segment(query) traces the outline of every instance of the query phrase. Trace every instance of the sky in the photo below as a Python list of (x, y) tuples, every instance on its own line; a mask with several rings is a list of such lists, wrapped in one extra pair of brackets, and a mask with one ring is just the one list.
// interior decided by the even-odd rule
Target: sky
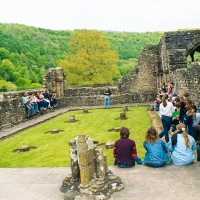
[(124, 0), (2, 0), (0, 6), (0, 23), (14, 23), (54, 30), (92, 29), (110, 31), (128, 32), (169, 31), (175, 31), (179, 29), (192, 28), (200, 28), (200, 0)]

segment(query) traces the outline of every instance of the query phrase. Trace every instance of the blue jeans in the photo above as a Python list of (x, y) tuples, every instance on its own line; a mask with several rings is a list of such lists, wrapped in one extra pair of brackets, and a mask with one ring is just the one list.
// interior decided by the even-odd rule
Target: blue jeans
[(160, 132), (159, 136), (161, 139), (164, 135), (165, 136), (165, 140), (168, 144), (169, 140), (169, 136), (168, 133), (170, 129), (172, 122), (172, 117), (164, 116), (162, 116), (161, 119), (164, 130), (161, 132)]
[(191, 116), (183, 115), (182, 119), (181, 120), (186, 126), (188, 134), (192, 136), (193, 138), (194, 136), (193, 121), (193, 117)]
[(110, 96), (105, 96), (104, 99), (104, 108), (110, 108)]
[(29, 118), (32, 114), (33, 116), (34, 111), (34, 107), (31, 106), (31, 104), (27, 104), (29, 103), (25, 104), (26, 109), (27, 108), (28, 112), (28, 116)]
[(162, 162), (158, 163), (154, 162), (156, 163), (146, 163), (144, 164), (150, 167), (156, 168), (160, 167), (164, 167), (166, 164), (166, 162)]

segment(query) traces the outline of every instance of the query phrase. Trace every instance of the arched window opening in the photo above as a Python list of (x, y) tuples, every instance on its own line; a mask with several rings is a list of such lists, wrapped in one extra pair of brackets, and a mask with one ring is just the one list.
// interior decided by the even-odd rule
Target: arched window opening
[(187, 64), (190, 65), (191, 65), (192, 62), (196, 62), (200, 61), (200, 43), (197, 47), (196, 45), (196, 48), (194, 48), (188, 53), (187, 60)]

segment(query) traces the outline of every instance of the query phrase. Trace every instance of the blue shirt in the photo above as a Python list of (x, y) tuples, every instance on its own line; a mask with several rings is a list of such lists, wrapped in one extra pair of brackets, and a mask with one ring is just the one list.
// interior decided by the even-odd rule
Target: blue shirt
[(143, 144), (145, 149), (147, 150), (145, 154), (144, 163), (154, 163), (156, 164), (170, 162), (170, 157), (167, 155), (168, 149), (166, 145), (163, 140), (159, 139), (153, 144), (152, 144), (149, 142), (145, 142), (145, 140)]
[(169, 141), (167, 145), (171, 153), (171, 157), (172, 161), (175, 165), (186, 165), (192, 163), (195, 157), (194, 152), (194, 151), (196, 148), (196, 143), (193, 137), (189, 135), (188, 136), (190, 145), (189, 145), (188, 149), (186, 149), (185, 140), (183, 136), (183, 134), (177, 134), (177, 142), (175, 146), (173, 148), (172, 145), (172, 140)]

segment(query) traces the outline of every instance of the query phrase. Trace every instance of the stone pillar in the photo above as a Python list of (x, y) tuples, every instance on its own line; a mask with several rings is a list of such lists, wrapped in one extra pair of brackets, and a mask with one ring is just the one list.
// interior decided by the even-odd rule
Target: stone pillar
[(72, 173), (72, 177), (75, 179), (80, 178), (80, 171), (78, 161), (77, 148), (76, 144), (76, 140), (74, 139), (73, 139), (69, 141), (70, 151), (71, 168)]
[(108, 169), (107, 168), (107, 159), (106, 155), (103, 154), (103, 149), (99, 148), (96, 148), (95, 153), (96, 157), (96, 161), (97, 165), (96, 163), (97, 169), (96, 168), (97, 172), (97, 178), (104, 179), (105, 176)]
[(84, 184), (82, 185), (89, 183), (92, 178), (94, 178), (95, 173), (94, 152), (94, 147), (93, 140), (87, 138), (86, 135), (78, 135), (77, 144), (78, 142), (78, 157), (80, 169), (80, 172), (81, 184)]
[(64, 95), (64, 91), (65, 91), (67, 87), (67, 83), (66, 76), (64, 73), (63, 69), (58, 67), (59, 68), (51, 68), (46, 71), (44, 78), (44, 88), (46, 88), (50, 91), (48, 92), (53, 92), (53, 91), (57, 92), (57, 97), (63, 97)]

